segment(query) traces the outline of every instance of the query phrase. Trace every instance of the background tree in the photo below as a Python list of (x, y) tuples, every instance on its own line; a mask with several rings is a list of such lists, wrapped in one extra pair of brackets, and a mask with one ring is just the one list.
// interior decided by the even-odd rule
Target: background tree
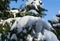
[(57, 15), (52, 18), (54, 19), (50, 20), (49, 21), (53, 27), (56, 31), (56, 33), (55, 33), (60, 41), (60, 11), (58, 11)]

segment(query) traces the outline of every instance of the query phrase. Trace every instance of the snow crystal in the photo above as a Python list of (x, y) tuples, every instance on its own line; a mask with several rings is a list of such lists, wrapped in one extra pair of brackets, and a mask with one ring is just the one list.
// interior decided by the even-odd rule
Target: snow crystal
[(36, 15), (39, 13), (35, 10), (29, 10), (28, 12), (34, 13)]

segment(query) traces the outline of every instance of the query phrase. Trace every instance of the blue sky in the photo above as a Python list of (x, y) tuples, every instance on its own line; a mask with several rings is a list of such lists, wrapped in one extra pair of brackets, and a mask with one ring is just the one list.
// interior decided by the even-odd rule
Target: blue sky
[(50, 18), (51, 20), (53, 16), (55, 16), (60, 9), (60, 5), (58, 4), (60, 4), (60, 0), (42, 0), (44, 4), (43, 7), (47, 9), (49, 11), (45, 13), (48, 15), (43, 19), (49, 20)]
[[(42, 0), (43, 4), (43, 7), (49, 11), (45, 13), (48, 14), (43, 18), (46, 20), (52, 19), (53, 15), (54, 17), (60, 9), (60, 5), (58, 4), (60, 4), (60, 0)], [(16, 7), (14, 8), (19, 8), (21, 4), (24, 5), (21, 3), (25, 3), (20, 0), (18, 0), (18, 2), (17, 3), (13, 1), (14, 2), (11, 2), (10, 6), (11, 8)]]

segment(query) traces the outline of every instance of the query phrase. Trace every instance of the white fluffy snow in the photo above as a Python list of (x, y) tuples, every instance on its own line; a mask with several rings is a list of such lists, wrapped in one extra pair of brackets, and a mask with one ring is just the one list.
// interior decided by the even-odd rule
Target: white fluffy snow
[(32, 3), (32, 2), (37, 5), (41, 5), (39, 4), (42, 3), (42, 1), (40, 0), (34, 0), (36, 1), (32, 0), (28, 0), (27, 2), (26, 0), (26, 5), (28, 5)]
[(47, 22), (39, 18), (39, 19), (36, 24), (36, 28), (35, 26), (37, 32), (38, 32), (42, 31), (42, 33), (44, 29), (51, 30), (51, 29), (54, 30), (50, 24), (50, 23)]
[(16, 34), (13, 34), (11, 37), (11, 41), (13, 39), (17, 41), (17, 37)]
[(11, 27), (12, 26), (12, 22), (10, 21), (14, 20), (14, 18), (10, 18), (6, 20), (4, 20), (3, 25), (7, 22), (10, 26)]
[(18, 28), (18, 32), (20, 32), (21, 31), (23, 27), (28, 27), (26, 26), (32, 27), (33, 24), (36, 24), (36, 28), (35, 26), (37, 34), (39, 32), (43, 29), (47, 29), (48, 30), (53, 29), (50, 24), (44, 21), (39, 17), (27, 16), (25, 16), (20, 19), (16, 21), (15, 22), (11, 28), (11, 30), (12, 30), (17, 27)]
[(30, 35), (28, 35), (26, 40), (28, 41), (32, 41), (33, 39), (34, 38)]
[(38, 37), (37, 41), (41, 41), (45, 40), (45, 36), (41, 34), (43, 33), (39, 32), (37, 36)]
[(40, 0), (37, 0), (33, 1), (33, 4), (40, 5), (40, 3), (38, 3), (43, 1)]
[[(17, 27), (18, 34), (20, 32), (21, 32), (24, 27), (28, 27), (28, 25), (31, 30), (32, 25), (35, 24), (37, 25), (33, 28), (35, 28), (35, 33), (37, 36), (36, 35), (37, 39), (38, 40), (42, 40), (40, 39), (45, 40), (46, 38), (46, 41), (54, 41), (58, 41), (58, 40), (55, 34), (50, 31), (51, 29), (54, 30), (51, 25), (47, 22), (43, 20), (39, 17), (30, 16), (26, 16), (22, 17), (21, 19), (19, 19), (16, 21), (15, 22), (11, 28), (11, 30), (12, 30)], [(31, 40), (33, 39), (29, 36), (27, 36), (31, 38)], [(44, 35), (41, 34), (44, 33)], [(46, 30), (45, 31), (45, 29), (46, 29)], [(26, 34), (26, 31), (25, 32)], [(41, 33), (40, 34), (40, 32), (41, 32)], [(55, 40), (55, 39), (56, 39), (57, 40)]]
[(18, 11), (20, 10), (11, 10), (8, 12), (12, 12), (14, 16), (14, 19), (16, 17), (16, 13), (20, 12)]
[(59, 41), (55, 34), (53, 32), (46, 30), (44, 30), (44, 34), (46, 41)]
[(60, 15), (60, 10), (59, 10), (57, 15)]
[(14, 29), (16, 26), (18, 22), (21, 18), (22, 17), (18, 17), (14, 18), (15, 22), (14, 23), (11, 27), (11, 29)]
[(42, 4), (41, 5), (42, 1), (40, 0), (30, 0), (26, 1), (26, 6), (29, 5), (31, 5), (35, 7), (35, 9), (39, 10), (38, 9), (37, 5), (38, 6), (41, 6)]
[(23, 27), (27, 27), (28, 26), (32, 27), (32, 23), (33, 25), (34, 23), (38, 18), (37, 17), (29, 16), (25, 16), (23, 17), (19, 20), (14, 23), (11, 29), (12, 31), (16, 26), (18, 28), (18, 32), (20, 32), (21, 31)]
[(56, 23), (58, 24), (53, 24), (54, 27), (60, 26), (60, 23)]
[(32, 9), (32, 10), (27, 11), (30, 12), (36, 15), (39, 13), (37, 11)]
[(28, 0), (27, 2), (26, 0), (26, 5), (32, 4), (31, 3), (35, 0)]
[(31, 5), (35, 6), (35, 7), (38, 11), (38, 7), (36, 7), (42, 5), (40, 4), (40, 0), (36, 0), (32, 2), (34, 3)]
[(18, 21), (20, 18), (21, 20), (21, 17), (17, 17), (15, 18), (11, 18), (4, 20), (2, 20), (1, 19), (0, 24), (4, 24), (3, 25), (7, 22), (11, 28), (12, 24), (13, 26), (12, 22), (13, 20)]
[(35, 40), (40, 41), (38, 40), (43, 41), (45, 41), (43, 40), (48, 41), (59, 41), (55, 34), (52, 32), (45, 29), (44, 28), (44, 33), (43, 35), (40, 31), (37, 35), (38, 39)]
[(0, 24), (4, 23), (3, 22), (2, 18), (0, 21)]
[(58, 22), (59, 21), (59, 17), (54, 16), (52, 20), (54, 22)]

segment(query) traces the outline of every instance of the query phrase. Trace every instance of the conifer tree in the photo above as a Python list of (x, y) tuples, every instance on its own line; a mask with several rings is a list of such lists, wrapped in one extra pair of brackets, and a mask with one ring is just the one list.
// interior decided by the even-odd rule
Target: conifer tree
[[(10, 26), (6, 21), (5, 25), (3, 21), (3, 23), (1, 23), (1, 18), (2, 20), (6, 20), (6, 19), (11, 17), (10, 13), (6, 11), (9, 11), (10, 7), (9, 6), (10, 1), (18, 1), (16, 0), (0, 0), (0, 41), (6, 41), (4, 40), (9, 41), (9, 38), (7, 37), (8, 33), (10, 30)], [(3, 24), (4, 24), (4, 25), (3, 26)]]
[[(32, 2), (31, 3), (29, 3), (31, 0), (29, 1), (29, 0), (26, 0), (25, 6), (23, 8), (20, 8), (20, 12), (16, 14), (17, 17), (22, 17), (22, 16), (31, 15), (32, 16), (42, 17), (47, 14), (44, 14), (44, 11), (48, 11), (47, 10), (41, 7), (42, 3), (41, 0), (32, 0)], [(10, 10), (9, 3), (10, 3), (10, 1), (16, 1), (17, 2), (17, 0), (0, 0), (0, 19), (3, 19), (4, 20), (8, 19), (8, 18), (11, 18), (13, 15), (10, 14), (10, 12), (8, 12)], [(4, 41), (7, 40), (7, 41), (14, 41), (10, 39), (10, 37), (9, 38), (7, 37), (9, 35), (9, 33), (15, 33), (17, 35), (17, 33), (15, 33), (16, 32), (16, 30), (14, 30), (15, 32), (10, 32), (10, 28), (12, 28), (10, 26), (9, 23), (6, 22), (4, 25), (3, 24), (0, 24), (0, 34), (2, 35), (0, 37), (1, 38), (1, 41)], [(21, 0), (24, 1), (24, 0)], [(28, 4), (29, 3), (29, 4)], [(15, 40), (14, 40), (15, 41)]]
[(53, 27), (56, 31), (55, 33), (60, 41), (60, 11), (57, 11), (59, 12), (55, 15), (57, 16), (54, 16), (52, 20), (49, 20), (49, 21)]
[[(33, 0), (29, 1), (31, 0), (26, 0), (25, 6), (21, 8), (19, 13), (20, 13), (20, 15), (21, 16), (31, 15), (32, 16), (37, 16), (44, 17), (46, 14), (45, 15), (44, 11), (48, 11), (42, 7), (42, 1), (40, 0)], [(19, 16), (19, 15), (18, 13), (17, 16)]]
[(8, 11), (10, 10), (9, 3), (10, 5), (10, 1), (16, 1), (17, 3), (17, 0), (0, 0), (0, 18), (5, 19), (6, 18), (10, 18), (10, 13)]

